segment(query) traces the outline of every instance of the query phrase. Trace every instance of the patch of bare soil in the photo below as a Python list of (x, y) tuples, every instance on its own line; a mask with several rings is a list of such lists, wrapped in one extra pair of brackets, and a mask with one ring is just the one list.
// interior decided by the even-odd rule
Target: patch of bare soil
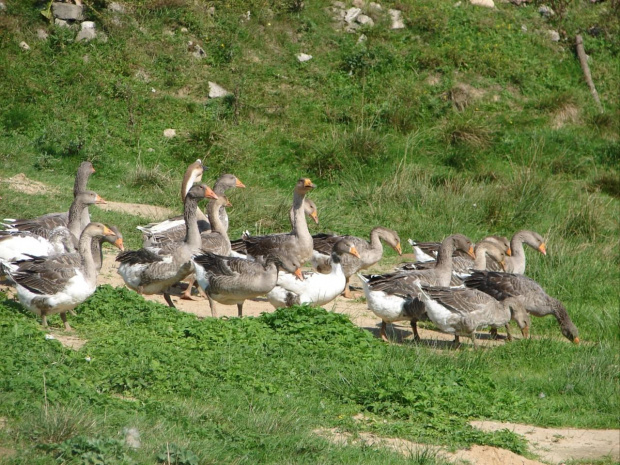
[(157, 221), (169, 218), (174, 212), (168, 208), (143, 204), (108, 201), (106, 203), (97, 205), (103, 210), (120, 212), (149, 219), (149, 221)]
[(362, 432), (355, 436), (350, 433), (339, 432), (335, 429), (319, 429), (314, 432), (338, 445), (350, 445), (355, 444), (387, 448), (409, 457), (419, 456), (425, 453), (431, 452), (444, 459), (459, 464), (466, 462), (475, 465), (545, 465), (541, 462), (528, 459), (504, 449), (487, 446), (474, 445), (469, 449), (462, 449), (455, 452), (450, 452), (439, 446), (415, 443), (404, 439), (382, 437), (369, 433)]
[(81, 349), (88, 341), (80, 338), (75, 335), (68, 334), (63, 331), (54, 330), (50, 329), (49, 334), (53, 335), (54, 339), (58, 340), (64, 347), (77, 351)]
[(574, 124), (578, 123), (579, 119), (579, 110), (576, 106), (571, 104), (567, 104), (557, 111), (555, 113), (552, 118), (552, 129), (559, 129), (568, 124)]
[(605, 456), (609, 456), (616, 460), (620, 460), (620, 432), (616, 430), (587, 430), (567, 428), (540, 428), (529, 425), (506, 423), (490, 421), (473, 421), (471, 425), (484, 431), (491, 432), (507, 429), (523, 436), (528, 440), (531, 450), (544, 460), (551, 463), (558, 463), (570, 460), (576, 460), (599, 459)]
[(58, 190), (43, 183), (29, 179), (24, 173), (19, 173), (10, 178), (1, 181), (6, 184), (9, 189), (30, 195), (38, 194), (39, 195), (54, 194), (58, 192)]

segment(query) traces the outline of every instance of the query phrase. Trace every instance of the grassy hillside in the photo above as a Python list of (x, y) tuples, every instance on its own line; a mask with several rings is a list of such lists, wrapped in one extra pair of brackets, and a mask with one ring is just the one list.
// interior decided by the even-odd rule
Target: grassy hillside
[[(522, 7), (498, 2), (494, 10), (451, 1), (424, 0), (381, 3), (402, 10), (406, 28), (390, 31), (387, 16), (375, 16), (375, 25), (351, 34), (335, 29), (329, 1), (248, 1), (138, 0), (124, 3), (125, 13), (110, 12), (103, 0), (85, 1), (88, 16), (108, 41), (74, 42), (75, 31), (52, 26), (40, 12), (47, 2), (6, 0), (6, 11), (0, 11), (0, 179), (19, 173), (59, 188), (56, 194), (22, 196), (1, 184), (0, 217), (27, 217), (68, 208), (75, 169), (83, 159), (92, 160), (97, 171), (88, 185), (109, 200), (158, 204), (180, 211), (179, 183), (186, 166), (197, 158), (205, 159), (209, 184), (222, 172), (234, 172), (249, 188), (231, 194), (231, 238), (248, 228), (251, 232), (286, 231), (292, 186), (302, 174), (320, 186), (312, 195), (318, 206), (322, 229), (365, 236), (377, 224), (397, 229), (401, 237), (435, 240), (457, 231), (476, 239), (490, 233), (510, 236), (519, 229), (533, 229), (548, 238), (547, 258), (528, 250), (528, 274), (565, 303), (586, 344), (578, 349), (549, 339), (523, 342), (484, 354), (437, 355), (421, 347), (386, 348), (362, 335), (338, 335), (325, 347), (326, 373), (311, 353), (293, 356), (285, 338), (264, 328), (269, 319), (201, 324), (154, 306), (144, 312), (161, 316), (174, 335), (150, 334), (160, 317), (145, 321), (139, 332), (148, 347), (180, 343), (202, 324), (237, 335), (213, 341), (213, 364), (225, 364), (222, 374), (196, 368), (203, 378), (172, 385), (165, 380), (177, 365), (174, 353), (131, 359), (142, 368), (94, 372), (74, 365), (85, 356), (42, 344), (36, 322), (6, 299), (1, 305), (3, 344), (12, 361), (1, 372), (0, 416), (8, 417), (11, 429), (0, 429), (0, 435), (13, 444), (59, 444), (76, 436), (113, 438), (132, 417), (152, 433), (147, 452), (131, 459), (150, 464), (167, 437), (181, 438), (188, 427), (194, 429), (182, 446), (218, 444), (197, 463), (219, 463), (249, 453), (242, 461), (282, 463), (294, 455), (310, 463), (399, 463), (403, 459), (374, 450), (328, 446), (309, 433), (316, 426), (339, 426), (354, 431), (361, 426), (343, 420), (362, 410), (378, 417), (364, 428), (423, 441), (461, 445), (476, 442), (524, 450), (518, 437), (473, 436), (464, 419), (486, 417), (536, 423), (599, 427), (617, 427), (618, 308), (619, 256), (617, 249), (620, 187), (620, 29), (618, 1), (552, 0), (555, 18), (543, 19), (535, 2)], [(86, 304), (77, 329), (89, 341), (101, 333), (112, 339), (86, 347), (112, 367), (142, 350), (125, 332), (131, 319), (122, 312), (92, 319), (93, 304)], [(41, 377), (45, 373), (62, 380), (51, 403), (60, 411), (77, 412), (96, 427), (76, 428), (73, 434), (50, 437), (28, 432), (43, 408)], [(410, 398), (411, 372), (428, 388), (437, 375), (443, 384), (437, 395), (453, 395), (451, 375), (475, 408), (465, 412), (431, 400)], [(596, 111), (573, 47), (575, 34), (582, 34), (604, 113)], [(93, 218), (120, 225), (130, 246), (139, 247), (140, 237), (133, 227), (147, 220), (93, 209)], [(330, 361), (341, 348), (342, 338), (368, 347), (363, 364), (347, 360), (341, 373)], [(274, 353), (290, 359), (274, 369), (278, 379), (246, 380), (246, 370), (266, 363)], [(246, 348), (253, 354), (247, 366), (235, 358), (239, 334), (261, 334)], [(550, 338), (559, 335), (555, 320), (535, 319), (536, 333)], [(283, 374), (302, 379), (300, 393), (308, 402), (287, 400), (291, 383)], [(142, 305), (123, 291), (106, 290), (102, 295), (112, 301)], [(548, 408), (530, 404), (540, 391), (559, 394)], [(208, 99), (210, 80), (233, 93), (222, 99)], [(235, 399), (206, 413), (199, 409), (210, 397)], [(189, 40), (202, 46), (207, 57), (197, 60), (188, 50)], [(35, 463), (36, 448), (14, 463)], [(117, 400), (111, 394), (138, 397), (138, 405)], [(284, 445), (263, 438), (264, 430), (283, 438)], [(302, 64), (295, 57), (301, 51), (314, 57)], [(558, 30), (562, 40), (551, 42), (548, 29)], [(232, 434), (238, 456), (226, 451)], [(198, 357), (193, 346), (178, 359)], [(20, 367), (32, 374), (31, 380), (17, 377)], [(177, 137), (164, 138), (166, 128), (175, 128)], [(44, 41), (37, 38), (38, 28), (50, 35)], [(39, 463), (51, 463), (51, 451)], [(281, 446), (283, 455), (268, 456)], [(294, 312), (305, 330), (304, 316)], [(323, 407), (332, 415), (323, 422)], [(571, 413), (582, 407), (578, 421)]]

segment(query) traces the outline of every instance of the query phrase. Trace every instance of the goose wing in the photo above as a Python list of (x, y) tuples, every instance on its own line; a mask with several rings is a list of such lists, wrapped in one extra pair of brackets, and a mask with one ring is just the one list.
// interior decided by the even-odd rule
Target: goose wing
[(507, 298), (526, 294), (532, 292), (544, 292), (538, 283), (533, 280), (522, 275), (508, 273), (488, 271), (474, 271), (472, 275), (464, 280), (466, 287), (477, 289), (493, 297), (498, 300), (503, 300)]
[(82, 265), (80, 254), (62, 254), (50, 257), (32, 257), (26, 260), (20, 260), (13, 263), (17, 266), (17, 270), (10, 272), (11, 278), (18, 284), (39, 295), (53, 295), (63, 290), (70, 279), (76, 276)]

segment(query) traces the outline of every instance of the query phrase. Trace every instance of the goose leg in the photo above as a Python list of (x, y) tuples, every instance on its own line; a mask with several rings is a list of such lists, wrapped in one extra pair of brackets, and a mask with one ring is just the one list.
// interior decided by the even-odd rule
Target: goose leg
[(172, 301), (169, 293), (167, 291), (163, 293), (163, 295), (166, 301), (171, 308), (176, 308), (176, 307)]
[(460, 337), (457, 335), (455, 335), (454, 339), (453, 344), (458, 347), (459, 345), (460, 347)]
[(420, 336), (418, 332), (417, 323), (418, 320), (416, 319), (412, 319), (410, 323), (413, 331), (414, 339), (415, 341), (419, 341), (421, 340)]
[(195, 282), (195, 278), (192, 274), (188, 279), (188, 285), (186, 289), (181, 295), (181, 299), (186, 300), (194, 300), (191, 295), (191, 292)]
[(386, 332), (386, 322), (382, 320), (381, 326), (380, 333), (381, 338), (386, 342), (389, 342)]
[(470, 335), (471, 341), (472, 339), (473, 349), (476, 350), (477, 348), (476, 341), (475, 332)]
[(60, 315), (62, 322), (63, 320), (64, 326), (66, 331), (72, 331), (72, 329), (69, 324), (67, 320), (66, 312), (61, 312)]
[(524, 326), (521, 330), (522, 334), (525, 339), (529, 339), (529, 326)]
[(505, 325), (506, 333), (506, 337), (507, 341), (512, 341), (513, 339), (511, 333), (510, 334), (509, 324), (507, 324)]
[(218, 317), (217, 310), (215, 304), (215, 303), (211, 297), (207, 294), (208, 299), (212, 315), (212, 317), (216, 318)]
[(47, 319), (46, 315), (42, 310), (41, 314), (42, 322), (41, 322), (43, 327), (46, 328), (48, 327)]
[(353, 297), (350, 290), (349, 285), (349, 277), (347, 277), (346, 280), (345, 286), (342, 296), (343, 294), (343, 297), (348, 299), (352, 299)]
[(497, 333), (497, 328), (491, 328), (490, 333), (490, 335), (491, 339), (495, 340), (499, 339), (498, 332)]
[(238, 312), (238, 317), (242, 317), (243, 303), (239, 303), (237, 304)]

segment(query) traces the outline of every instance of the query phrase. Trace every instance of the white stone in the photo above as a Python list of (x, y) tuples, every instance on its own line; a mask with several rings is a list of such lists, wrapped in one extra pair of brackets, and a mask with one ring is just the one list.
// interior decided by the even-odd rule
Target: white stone
[(521, 25), (521, 31), (525, 33), (529, 30), (528, 29), (526, 25)]
[(219, 98), (224, 97), (231, 94), (231, 93), (216, 83), (208, 81), (209, 88), (209, 98)]
[(379, 3), (374, 2), (370, 2), (368, 6), (368, 11), (372, 13), (378, 13), (382, 12), (383, 8), (382, 7)]
[(470, 0), (470, 3), (475, 6), (479, 6), (489, 8), (495, 8), (495, 4), (494, 4), (493, 0)]
[(125, 444), (130, 448), (134, 449), (138, 449), (141, 447), (140, 434), (137, 428), (123, 428), (123, 432), (125, 435)]
[(357, 44), (359, 44), (367, 40), (367, 36), (366, 36), (363, 34), (361, 34), (358, 39), (357, 42)]
[(59, 27), (65, 27), (69, 28), (71, 27), (67, 21), (57, 18), (54, 20), (54, 24)]
[(362, 14), (361, 14), (356, 18), (356, 22), (362, 25), (370, 26), (370, 27), (374, 26), (374, 21), (369, 16)]
[(48, 37), (48, 33), (43, 29), (38, 29), (37, 31), (37, 35), (38, 39), (42, 40), (46, 40)]
[(95, 23), (91, 21), (85, 21), (81, 23), (81, 29), (76, 38), (76, 41), (89, 41), (94, 39), (97, 37), (97, 33), (95, 29)]
[(172, 138), (176, 136), (176, 130), (171, 128), (167, 129), (165, 129), (163, 133), (164, 137), (168, 138)]
[(66, 20), (70, 20), (81, 21), (84, 19), (83, 12), (83, 6), (56, 2), (52, 4), (51, 10), (54, 17)]
[(30, 50), (30, 46), (25, 42), (23, 41), (19, 43), (20, 48), (21, 48), (26, 51)]
[(401, 29), (405, 28), (404, 22), (401, 16), (402, 14), (401, 10), (389, 9), (388, 12), (391, 18), (392, 22), (390, 28), (393, 29)]
[(194, 41), (189, 41), (188, 44), (188, 51), (190, 51), (195, 58), (201, 59), (206, 57), (206, 53), (202, 47), (196, 43), (192, 42)]
[(551, 41), (555, 42), (559, 42), (560, 40), (560, 36), (558, 32), (554, 30), (548, 30), (547, 32), (549, 37)]
[(539, 14), (545, 18), (549, 18), (554, 16), (555, 14), (553, 10), (549, 7), (545, 5), (542, 5), (538, 10)]
[(306, 62), (312, 59), (314, 57), (311, 55), (303, 53), (300, 53), (296, 55), (298, 61), (301, 62)]
[(187, 33), (188, 31), (189, 30), (185, 27), (183, 27), (179, 30), (183, 33)]
[(95, 23), (91, 21), (85, 21), (81, 23), (81, 30), (91, 29), (95, 29)]
[(212, 17), (215, 16), (215, 11), (216, 11), (214, 6), (208, 7), (207, 14)]
[(107, 9), (113, 12), (118, 13), (125, 13), (125, 6), (117, 2), (110, 2), (112, 3), (108, 4)]
[(354, 22), (357, 17), (361, 14), (362, 10), (359, 8), (351, 8), (346, 11), (345, 20), (345, 22), (350, 23)]

